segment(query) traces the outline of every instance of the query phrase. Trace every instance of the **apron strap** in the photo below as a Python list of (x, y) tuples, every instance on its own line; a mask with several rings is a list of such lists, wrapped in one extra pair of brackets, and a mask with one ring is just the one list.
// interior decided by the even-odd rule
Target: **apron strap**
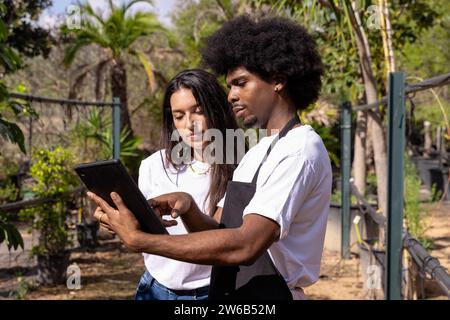
[(287, 134), (296, 124), (301, 124), (300, 120), (296, 114), (282, 129), (279, 133), (278, 137), (274, 139), (274, 141), (270, 144), (268, 149), (254, 176), (252, 180), (252, 184), (256, 184), (257, 179), (260, 169), (268, 157), (271, 151), (277, 142)]

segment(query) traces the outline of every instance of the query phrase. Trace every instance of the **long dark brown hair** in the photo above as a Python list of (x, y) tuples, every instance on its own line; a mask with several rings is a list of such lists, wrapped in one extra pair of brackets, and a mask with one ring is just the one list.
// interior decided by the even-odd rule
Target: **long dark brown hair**
[[(189, 69), (181, 72), (174, 77), (167, 85), (163, 102), (163, 132), (161, 138), (161, 147), (166, 149), (166, 160), (177, 170), (183, 170), (186, 166), (181, 166), (175, 163), (171, 156), (172, 150), (178, 142), (171, 139), (172, 134), (175, 129), (171, 109), (170, 99), (175, 92), (181, 89), (189, 89), (193, 95), (205, 116), (208, 128), (213, 128), (219, 130), (224, 138), (226, 137), (226, 129), (239, 129), (238, 125), (227, 99), (227, 94), (217, 80), (215, 76), (208, 72), (198, 69)], [(211, 169), (211, 174), (210, 187), (206, 199), (209, 197), (209, 215), (213, 214), (218, 203), (225, 193), (228, 181), (232, 179), (232, 175), (236, 165), (234, 164), (221, 164), (213, 163)], [(223, 142), (223, 160), (227, 159), (227, 149)]]

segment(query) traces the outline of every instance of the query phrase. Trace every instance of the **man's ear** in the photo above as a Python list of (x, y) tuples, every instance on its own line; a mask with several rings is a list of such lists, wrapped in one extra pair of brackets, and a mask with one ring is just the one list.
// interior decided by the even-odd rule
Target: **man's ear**
[(273, 79), (272, 82), (273, 83), (275, 92), (280, 92), (284, 90), (282, 89), (285, 89), (287, 82), (287, 77), (283, 75), (277, 74), (278, 75), (274, 75), (272, 79)]

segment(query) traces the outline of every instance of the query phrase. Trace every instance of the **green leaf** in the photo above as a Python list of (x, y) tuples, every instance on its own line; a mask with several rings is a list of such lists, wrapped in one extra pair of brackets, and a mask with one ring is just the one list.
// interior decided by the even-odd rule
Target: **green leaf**
[(7, 39), (8, 35), (8, 30), (5, 24), (1, 19), (0, 21), (0, 41), (5, 41)]
[(76, 43), (69, 47), (68, 48), (65, 53), (63, 60), (64, 65), (68, 66), (69, 65), (74, 61), (76, 55), (80, 49), (90, 44), (92, 42), (87, 40), (78, 40)]
[(20, 233), (15, 226), (9, 223), (5, 222), (0, 222), (0, 243), (4, 242), (7, 246), (9, 251), (13, 247), (15, 251), (19, 246), (23, 249), (24, 248), (24, 244), (23, 239)]
[(0, 82), (0, 102), (6, 100), (8, 97), (9, 99), (9, 93), (6, 87), (3, 83)]
[(24, 141), (24, 135), (21, 129), (15, 123), (9, 122), (2, 118), (0, 113), (0, 137), (2, 137), (7, 140), (18, 145), (21, 151), (26, 155), (26, 151)]
[(2, 45), (2, 47), (0, 47), (0, 63), (5, 69), (8, 72), (16, 70), (20, 67), (21, 63), (21, 60), (19, 56), (12, 48)]
[(153, 6), (153, 1), (149, 0), (133, 0), (129, 2), (124, 8), (124, 10), (125, 12), (129, 10), (131, 6), (135, 5), (133, 4), (142, 3), (147, 3)]
[(18, 102), (14, 100), (10, 101), (9, 101), (8, 105), (13, 111), (16, 116), (20, 114), (24, 109), (24, 106)]
[(23, 250), (24, 248), (24, 242), (22, 237), (20, 233), (17, 228), (16, 229), (13, 225), (9, 225), (11, 226), (10, 231), (10, 235), (12, 240), (11, 243), (12, 247), (13, 245), (14, 250), (18, 250), (16, 249), (20, 246)]
[(136, 53), (140, 61), (143, 66), (146, 73), (149, 85), (149, 88), (152, 94), (156, 91), (156, 82), (154, 72), (153, 73), (154, 68), (151, 61), (145, 53), (141, 51), (137, 50)]

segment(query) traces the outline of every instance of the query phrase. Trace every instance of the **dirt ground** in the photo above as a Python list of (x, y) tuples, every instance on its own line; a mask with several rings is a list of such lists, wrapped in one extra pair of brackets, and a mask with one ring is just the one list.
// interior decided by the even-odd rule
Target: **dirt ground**
[[(71, 255), (71, 263), (77, 265), (81, 272), (81, 290), (70, 290), (64, 285), (53, 287), (36, 286), (33, 279), (36, 272), (35, 262), (24, 253), (6, 254), (0, 252), (0, 299), (28, 299), (32, 300), (45, 299), (60, 300), (79, 299), (83, 300), (108, 299), (133, 299), (135, 288), (140, 276), (144, 270), (143, 257), (139, 254), (131, 253), (117, 240), (102, 240), (95, 251), (75, 250)], [(321, 274), (317, 283), (305, 289), (308, 298), (316, 300), (323, 299), (342, 300), (364, 299), (368, 297), (364, 293), (360, 265), (360, 261), (353, 245), (350, 259), (344, 260), (340, 259), (339, 253), (325, 250), (323, 256)], [(433, 241), (432, 255), (438, 258), (443, 266), (450, 270), (450, 202), (438, 207), (434, 204), (425, 204), (424, 208), (428, 210), (429, 214), (425, 221), (427, 229), (427, 236), (431, 237)], [(30, 236), (25, 234), (26, 242), (31, 241)], [(438, 299), (445, 299), (445, 297), (438, 297)]]
[[(360, 262), (354, 246), (352, 246), (350, 259), (346, 260), (341, 260), (339, 254), (335, 252), (325, 251), (323, 255), (320, 279), (312, 286), (305, 289), (305, 292), (310, 299), (343, 299), (347, 300), (360, 299), (366, 299), (368, 295), (367, 291), (363, 290), (363, 281), (360, 268)], [(427, 214), (424, 223), (426, 231), (425, 235), (431, 239), (433, 243), (430, 253), (432, 256), (438, 258), (442, 266), (450, 271), (450, 201), (443, 203), (423, 203), (421, 207)], [(445, 299), (445, 296), (434, 297), (440, 299)]]

